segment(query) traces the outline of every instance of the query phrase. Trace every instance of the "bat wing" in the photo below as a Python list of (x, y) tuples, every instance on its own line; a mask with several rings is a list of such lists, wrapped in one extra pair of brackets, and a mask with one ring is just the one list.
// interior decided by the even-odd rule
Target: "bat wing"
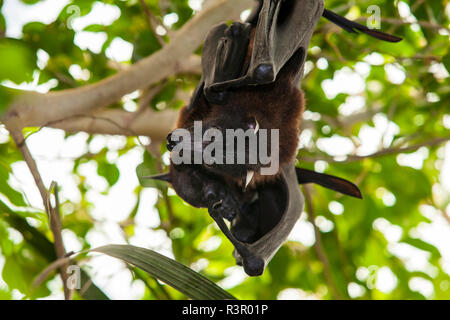
[[(256, 202), (257, 206), (255, 214), (257, 214), (255, 221), (249, 221), (244, 227), (247, 232), (256, 231), (256, 239), (248, 243), (244, 243), (235, 238), (239, 225), (232, 224), (231, 234), (230, 236), (235, 247), (234, 255), (238, 264), (243, 266), (246, 273), (251, 276), (258, 276), (262, 274), (265, 268), (278, 250), (286, 240), (294, 227), (301, 214), (304, 204), (304, 198), (299, 188), (295, 170), (295, 165), (292, 162), (283, 168), (279, 180), (271, 185), (270, 184), (263, 186), (259, 190), (259, 197)], [(246, 216), (253, 213), (250, 212), (240, 213)]]
[[(234, 23), (229, 27), (225, 24), (218, 25), (209, 32), (206, 38), (202, 55), (202, 79), (191, 102), (193, 107), (202, 90), (209, 103), (222, 104), (226, 102), (227, 93), (234, 88), (267, 84), (274, 82), (279, 72), (294, 55), (300, 50), (304, 53), (299, 65), (303, 65), (310, 40), (316, 25), (324, 10), (322, 0), (263, 0), (248, 23)], [(253, 42), (250, 60), (247, 59), (251, 38)], [(296, 81), (300, 80), (303, 68), (298, 69)]]
[[(218, 25), (209, 32), (206, 39), (202, 56), (202, 63), (203, 75), (189, 106), (195, 106), (202, 92), (210, 103), (219, 104), (225, 103), (229, 92), (234, 88), (267, 84), (274, 82), (279, 72), (296, 53), (303, 52), (299, 67), (296, 73), (295, 83), (299, 83), (303, 74), (303, 65), (310, 40), (316, 25), (322, 16), (350, 33), (355, 33), (359, 31), (378, 39), (390, 42), (399, 42), (401, 38), (379, 31), (370, 29), (365, 26), (345, 18), (329, 10), (324, 9), (323, 0), (260, 0), (247, 23), (234, 23), (229, 27), (225, 24)], [(253, 40), (251, 57), (246, 63), (250, 40)], [(255, 33), (252, 39), (253, 29)]]
[(252, 25), (248, 23), (241, 23), (237, 22), (228, 27), (226, 24), (218, 25), (209, 32), (205, 42), (202, 57), (202, 66), (204, 86), (203, 87), (203, 92), (208, 101), (212, 103), (220, 103), (224, 102), (227, 89), (233, 85), (237, 86), (242, 85), (245, 80), (244, 74), (245, 70), (244, 64), (247, 54), (251, 35)]
[[(323, 1), (313, 0), (288, 1), (264, 0), (257, 24), (251, 61), (248, 69), (247, 76), (251, 84), (257, 85), (270, 83), (274, 82), (279, 72), (294, 54), (301, 50), (306, 53), (311, 38), (317, 23), (322, 15), (324, 10)], [(304, 54), (301, 63), (302, 66), (306, 55)]]
[(334, 176), (316, 172), (309, 170), (300, 168), (296, 168), (296, 172), (299, 184), (303, 184), (312, 183), (318, 184), (326, 188), (339, 192), (343, 194), (362, 199), (362, 195), (358, 187), (354, 184), (344, 179), (340, 178)]

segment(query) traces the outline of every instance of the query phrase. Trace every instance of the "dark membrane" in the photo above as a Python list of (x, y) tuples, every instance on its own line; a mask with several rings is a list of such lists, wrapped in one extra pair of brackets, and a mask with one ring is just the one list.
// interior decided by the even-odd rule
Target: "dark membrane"
[[(247, 202), (232, 221), (230, 236), (235, 239), (230, 239), (235, 247), (233, 254), (237, 264), (242, 266), (247, 274), (251, 276), (257, 276), (261, 275), (266, 267), (278, 250), (288, 237), (303, 210), (304, 200), (299, 188), (294, 164), (290, 163), (283, 168), (281, 174), (278, 179), (271, 183), (267, 183), (258, 187), (254, 192), (252, 200)], [(247, 192), (247, 196), (251, 195)]]
[(281, 179), (277, 179), (275, 182), (262, 185), (255, 190), (249, 191), (241, 197), (251, 199), (243, 202), (239, 212), (231, 223), (231, 233), (241, 242), (249, 244), (254, 243), (272, 230), (280, 221), (286, 209), (288, 200), (286, 184)]

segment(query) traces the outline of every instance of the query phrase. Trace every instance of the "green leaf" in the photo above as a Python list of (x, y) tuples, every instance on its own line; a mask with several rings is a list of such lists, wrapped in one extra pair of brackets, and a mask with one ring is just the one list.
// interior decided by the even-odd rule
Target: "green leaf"
[(28, 47), (24, 45), (21, 41), (13, 39), (0, 39), (0, 80), (10, 80), (16, 83), (28, 82), (32, 80), (32, 75), (33, 71), (36, 67), (36, 54)]
[(155, 174), (154, 171), (147, 167), (145, 163), (141, 163), (143, 164), (138, 165), (136, 169), (136, 173), (138, 177), (140, 184), (144, 187), (152, 187), (157, 188), (159, 183), (160, 182), (148, 179), (144, 179), (144, 178), (152, 175)]
[(14, 205), (23, 207), (27, 206), (22, 194), (9, 186), (8, 182), (7, 182), (9, 178), (9, 174), (8, 170), (4, 166), (0, 164), (0, 194), (2, 194), (6, 196)]
[(148, 177), (154, 175), (159, 174), (156, 161), (147, 151), (144, 155), (144, 162), (137, 166), (136, 171), (137, 176), (141, 185), (142, 186), (148, 188), (163, 188), (167, 187), (167, 183), (160, 181), (148, 179), (143, 178)]
[(84, 28), (83, 31), (92, 32), (101, 32), (105, 31), (106, 27), (104, 25), (98, 24), (93, 24)]
[(40, 268), (39, 262), (37, 261), (33, 264), (31, 263), (23, 257), (23, 252), (19, 253), (16, 253), (5, 258), (5, 262), (2, 273), (3, 280), (7, 283), (10, 288), (14, 288), (26, 295), (28, 295), (33, 298), (49, 296), (50, 292), (48, 288), (44, 286), (39, 287), (34, 291), (32, 287), (33, 279), (39, 274)]
[(152, 104), (155, 108), (158, 103), (163, 102), (169, 102), (174, 98), (177, 88), (177, 84), (174, 82), (168, 82), (164, 87), (152, 100)]
[[(6, 23), (3, 15), (1, 13), (0, 16), (0, 34), (4, 33), (6, 29)], [(0, 6), (1, 8), (1, 3)]]
[(0, 117), (4, 111), (5, 112), (9, 105), (12, 101), (15, 98), (13, 97), (22, 93), (20, 90), (13, 89), (3, 86), (0, 85)]
[(448, 53), (443, 57), (442, 61), (448, 72), (450, 72), (450, 52)]
[(11, 293), (4, 289), (0, 288), (0, 300), (12, 300), (12, 298)]
[(21, 2), (26, 3), (24, 4), (32, 5), (37, 3), (38, 2), (42, 0), (21, 0)]
[(133, 62), (138, 61), (148, 56), (161, 49), (161, 45), (156, 37), (153, 32), (149, 30), (145, 30), (140, 33), (134, 43), (133, 56)]
[(117, 183), (118, 179), (119, 181), (120, 172), (117, 167), (117, 166), (104, 161), (98, 163), (98, 168), (97, 173), (101, 176), (105, 178), (110, 186), (112, 186)]
[(103, 253), (122, 260), (139, 268), (145, 271), (154, 277), (166, 283), (192, 299), (201, 300), (212, 300), (235, 299), (232, 295), (225, 291), (208, 279), (192, 270), (184, 265), (176, 261), (150, 250), (129, 245), (110, 245), (90, 250), (93, 251)]
[(438, 249), (434, 246), (420, 239), (407, 237), (409, 238), (404, 239), (402, 242), (406, 243), (420, 249), (431, 253), (433, 257), (438, 258), (442, 257)]

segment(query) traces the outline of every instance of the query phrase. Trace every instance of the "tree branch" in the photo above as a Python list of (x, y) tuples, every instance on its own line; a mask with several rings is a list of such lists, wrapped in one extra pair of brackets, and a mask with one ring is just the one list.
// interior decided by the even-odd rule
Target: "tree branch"
[(430, 140), (418, 144), (403, 148), (395, 147), (382, 150), (366, 156), (362, 156), (352, 155), (347, 156), (346, 160), (340, 161), (328, 156), (322, 156), (310, 157), (306, 156), (304, 157), (300, 157), (301, 161), (309, 162), (313, 162), (321, 160), (331, 163), (347, 163), (354, 162), (369, 158), (375, 158), (384, 156), (411, 152), (421, 148), (422, 147), (429, 147), (439, 145), (448, 141), (450, 141), (450, 136), (434, 138)]
[(227, 19), (237, 18), (243, 10), (252, 6), (253, 0), (220, 0), (195, 16), (182, 27), (176, 34), (172, 42), (167, 44), (161, 50), (146, 58), (141, 60), (129, 68), (97, 83), (78, 88), (44, 94), (33, 92), (25, 93), (13, 101), (7, 113), (3, 116), (2, 120), (6, 125), (13, 117), (20, 128), (28, 126), (42, 126), (49, 122), (61, 120), (77, 114), (87, 113), (112, 104), (126, 94), (148, 86), (180, 71), (180, 62), (189, 58), (202, 42), (211, 26)]
[[(50, 215), (49, 220), (50, 226), (53, 234), (54, 240), (54, 245), (57, 257), (58, 258), (64, 258), (66, 255), (66, 251), (63, 242), (62, 235), (62, 231), (61, 216), (59, 208), (60, 204), (58, 191), (58, 187), (55, 181), (51, 183), (50, 190), (50, 194), (54, 192), (55, 201), (55, 205), (53, 207), (50, 201), (50, 197), (47, 198), (48, 205)], [(64, 291), (64, 295), (66, 300), (70, 300), (73, 292), (68, 287), (68, 277), (67, 270), (69, 266), (69, 262), (67, 262), (59, 268), (59, 272), (61, 276), (63, 284)]]
[[(98, 111), (93, 113), (80, 114), (64, 119), (46, 123), (42, 126), (61, 129), (69, 133), (76, 133), (82, 131), (91, 134), (103, 134), (133, 136), (147, 136), (156, 141), (160, 141), (165, 139), (168, 133), (174, 126), (178, 114), (176, 110), (167, 110), (156, 112), (144, 107), (148, 103), (147, 99), (140, 101), (140, 105), (138, 112), (129, 112), (119, 109)], [(369, 120), (377, 113), (381, 111), (379, 108), (362, 112), (356, 113), (350, 116), (334, 118), (323, 116), (323, 119), (332, 126), (341, 128), (350, 127), (356, 123)], [(301, 130), (314, 127), (315, 122), (307, 120), (302, 122)], [(180, 95), (180, 98), (184, 99), (188, 98)]]
[(122, 110), (108, 110), (97, 112), (93, 114), (85, 114), (75, 115), (67, 119), (50, 122), (44, 125), (49, 127), (61, 129), (69, 133), (76, 133), (82, 131), (91, 134), (103, 134), (133, 136), (147, 136), (156, 141), (161, 141), (165, 139), (168, 133), (173, 126), (177, 117), (177, 112), (174, 110), (170, 110), (155, 112), (150, 109), (145, 109), (136, 117), (135, 112), (129, 112)]
[[(53, 235), (55, 251), (58, 258), (64, 257), (66, 253), (65, 251), (61, 233), (61, 225), (59, 213), (59, 200), (56, 185), (52, 183), (50, 190), (55, 189), (55, 207), (51, 206), (49, 195), (42, 180), (42, 178), (38, 170), (37, 165), (30, 152), (27, 146), (21, 129), (14, 121), (9, 122), (7, 127), (15, 143), (21, 152), (26, 163), (34, 179), (42, 199), (44, 207), (48, 215), (50, 229)], [(68, 265), (65, 265), (60, 268), (60, 273), (63, 284), (65, 299), (70, 299), (71, 293), (67, 286), (67, 282), (68, 276), (66, 271)]]

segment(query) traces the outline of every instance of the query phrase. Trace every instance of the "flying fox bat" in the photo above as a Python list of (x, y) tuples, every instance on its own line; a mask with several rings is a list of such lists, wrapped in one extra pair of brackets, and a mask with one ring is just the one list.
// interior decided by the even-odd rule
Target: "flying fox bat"
[[(303, 73), (303, 68), (309, 43), (318, 20), (323, 16), (349, 32), (360, 31), (382, 40), (396, 42), (400, 38), (367, 28), (324, 9), (323, 0), (262, 0), (246, 23), (221, 24), (212, 28), (205, 40), (202, 56), (202, 78), (192, 97), (190, 104), (180, 111), (177, 128), (183, 128), (194, 135), (195, 121), (202, 121), (204, 131), (213, 128), (222, 133), (229, 129), (249, 130), (259, 140), (262, 130), (278, 130), (279, 138), (276, 142), (278, 152), (274, 156), (278, 157), (279, 170), (272, 175), (265, 175), (260, 172), (267, 165), (259, 161), (249, 164), (247, 148), (244, 164), (230, 164), (225, 161), (217, 161), (211, 164), (177, 164), (171, 163), (169, 173), (150, 178), (170, 182), (178, 195), (191, 205), (208, 209), (211, 216), (235, 247), (234, 255), (238, 264), (242, 265), (246, 273), (252, 276), (261, 275), (269, 262), (288, 236), (303, 209), (304, 200), (297, 184), (312, 182), (361, 199), (361, 193), (354, 184), (339, 178), (302, 169), (295, 168), (300, 123), (304, 105), (303, 93), (298, 89)], [(168, 136), (167, 147), (173, 153), (179, 147), (193, 155), (204, 152), (210, 142), (176, 140), (173, 132)], [(226, 150), (222, 150), (217, 157), (226, 158)], [(231, 229), (225, 224), (224, 219), (231, 221)], [(273, 145), (269, 142), (269, 150)]]
[[(302, 91), (297, 88), (303, 75), (303, 68), (309, 43), (315, 27), (320, 17), (324, 17), (350, 32), (360, 31), (381, 40), (395, 42), (402, 39), (382, 32), (370, 29), (323, 8), (323, 0), (265, 0), (259, 2), (258, 6), (246, 23), (220, 24), (212, 28), (207, 35), (202, 55), (202, 77), (193, 95), (190, 104), (181, 110), (176, 127), (186, 129), (193, 133), (194, 121), (202, 121), (204, 131), (214, 128), (222, 132), (224, 137), (227, 129), (256, 129), (264, 129), (268, 130), (268, 149), (272, 150), (270, 129), (279, 129), (278, 159), (280, 168), (294, 159), (297, 153), (298, 140), (301, 117), (305, 105)], [(263, 165), (261, 163), (240, 165), (220, 164), (227, 161), (217, 161), (216, 164), (205, 166), (206, 169), (234, 180), (237, 184), (246, 185), (250, 176), (252, 185), (264, 182), (274, 177), (258, 174)], [(193, 140), (190, 146), (184, 146), (185, 151), (200, 152), (209, 144), (203, 143), (200, 151), (195, 149)], [(170, 152), (178, 143), (168, 135), (168, 147)], [(223, 150), (222, 154), (224, 158), (227, 150)]]

